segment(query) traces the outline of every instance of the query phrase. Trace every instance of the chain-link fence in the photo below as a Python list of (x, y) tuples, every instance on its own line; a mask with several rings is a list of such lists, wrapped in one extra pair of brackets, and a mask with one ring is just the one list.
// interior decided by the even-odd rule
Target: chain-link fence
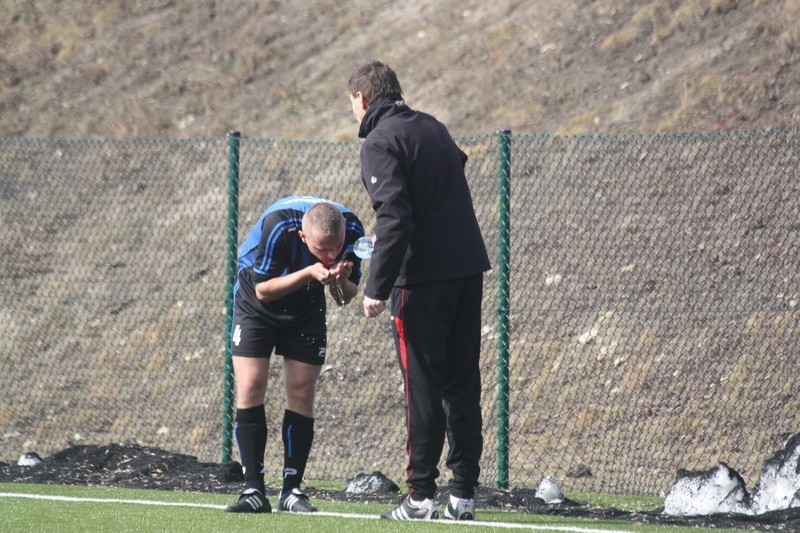
[[(603, 137), (496, 135), (457, 139), (470, 158), (467, 169), (476, 211), (495, 267), (486, 275), (483, 338), (483, 404), (485, 435), (482, 484), (533, 487), (545, 474), (557, 477), (565, 490), (658, 494), (668, 488), (679, 468), (700, 469), (724, 460), (753, 484), (763, 463), (800, 425), (800, 386), (797, 378), (800, 332), (800, 180), (797, 130), (711, 135)], [(30, 449), (47, 455), (71, 444), (140, 443), (219, 462), (227, 429), (224, 413), (224, 364), (229, 206), (237, 206), (239, 242), (269, 203), (286, 195), (311, 194), (330, 198), (355, 210), (371, 234), (374, 218), (359, 178), (358, 143), (304, 143), (242, 138), (238, 146), (238, 196), (229, 198), (230, 144), (227, 137), (189, 141), (100, 143), (0, 138), (0, 457), (9, 460)], [(364, 319), (357, 301), (346, 308), (328, 307), (329, 351), (318, 386), (314, 447), (306, 477), (344, 480), (359, 472), (381, 471), (401, 483), (405, 458), (401, 380), (387, 318)], [(266, 405), (270, 432), (267, 471), (279, 476), (281, 462), (280, 423), (284, 407), (281, 358), (274, 358)]]
[(211, 458), (219, 447), (221, 382), (224, 305), (221, 289), (224, 275), (226, 200), (226, 144), (223, 138), (190, 142), (100, 143), (1, 139), (0, 144), (0, 189), (2, 193), (0, 239), (0, 455), (7, 460), (25, 451), (51, 453), (74, 443), (139, 442)]

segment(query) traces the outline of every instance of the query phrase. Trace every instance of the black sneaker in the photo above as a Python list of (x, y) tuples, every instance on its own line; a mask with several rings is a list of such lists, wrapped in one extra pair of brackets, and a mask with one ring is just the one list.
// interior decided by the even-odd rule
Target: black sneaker
[(431, 520), (439, 518), (438, 512), (435, 503), (433, 499), (426, 499), (420, 502), (413, 502), (407, 495), (401, 501), (397, 508), (385, 512), (380, 515), (381, 519), (404, 520)]
[(231, 505), (226, 508), (226, 512), (251, 513), (271, 513), (271, 507), (268, 499), (257, 489), (251, 488), (244, 491), (240, 496), (236, 504)]
[(278, 507), (278, 511), (284, 512), (301, 513), (310, 513), (317, 512), (317, 508), (309, 502), (309, 498), (298, 488), (293, 488), (285, 494), (282, 492), (279, 499)]
[(475, 506), (474, 499), (465, 499), (453, 497), (449, 497), (445, 508), (444, 515), (445, 519), (458, 520), (474, 520), (475, 514)]

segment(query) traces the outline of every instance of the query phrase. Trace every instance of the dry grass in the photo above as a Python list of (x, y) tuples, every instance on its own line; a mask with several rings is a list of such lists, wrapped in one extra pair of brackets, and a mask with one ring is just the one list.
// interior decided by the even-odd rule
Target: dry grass
[(665, 24), (671, 11), (666, 0), (655, 0), (637, 8), (626, 26), (605, 38), (600, 45), (600, 49), (605, 52), (622, 48), (629, 46), (640, 39), (650, 36), (650, 44), (654, 43), (661, 27)]
[(571, 119), (570, 121), (558, 129), (556, 133), (558, 135), (570, 136), (573, 135), (583, 135), (590, 131), (592, 127), (599, 123), (600, 119), (597, 112), (589, 111)]
[(714, 14), (723, 14), (731, 10), (736, 8), (738, 4), (738, 0), (710, 0), (709, 11)]
[[(387, 59), (400, 73), (410, 102), (445, 119), (455, 134), (481, 134), (511, 125), (515, 131), (605, 133), (653, 132), (654, 123), (665, 127), (664, 117), (676, 117), (668, 127), (683, 130), (711, 131), (732, 116), (728, 109), (702, 114), (676, 111), (683, 85), (709, 73), (742, 72), (744, 92), (773, 71), (776, 43), (782, 53), (792, 53), (798, 45), (796, 1), (653, 0), (590, 2), (579, 8), (543, 0), (511, 4), (502, 9), (456, 3), (412, 1), (402, 24), (377, 5), (352, 13), (345, 3), (209, 3), (194, 6), (184, 1), (152, 4), (68, 2), (10, 0), (2, 13), (4, 57), (0, 60), (0, 135), (112, 139), (145, 138), (193, 138), (239, 129), (253, 136), (296, 139), (355, 140), (356, 130), (342, 93), (351, 68), (366, 55)], [(793, 109), (780, 109), (782, 101), (794, 105), (789, 88), (756, 97), (742, 108), (751, 128), (756, 123), (773, 126), (798, 122)], [(602, 122), (574, 128), (565, 125), (580, 113), (612, 109), (614, 113), (600, 112)], [(726, 57), (710, 55), (721, 39), (729, 41)], [(791, 88), (796, 76), (792, 69), (781, 81)], [(394, 35), (389, 43), (380, 34)]]
[(654, 34), (654, 42), (662, 42), (675, 34), (676, 32), (685, 31), (694, 24), (700, 22), (703, 17), (708, 13), (709, 9), (705, 0), (691, 0), (684, 3), (675, 10), (671, 18), (667, 24), (657, 29)]
[(785, 0), (783, 7), (783, 19), (785, 22), (785, 26), (778, 39), (781, 46), (785, 52), (790, 53), (797, 51), (800, 46), (800, 0)]

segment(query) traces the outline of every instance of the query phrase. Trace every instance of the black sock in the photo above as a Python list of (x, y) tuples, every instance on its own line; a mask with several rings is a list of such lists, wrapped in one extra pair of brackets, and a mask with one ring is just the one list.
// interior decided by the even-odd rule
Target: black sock
[(302, 481), (314, 436), (314, 419), (285, 409), (282, 427), (282, 435), (284, 446), (284, 464), (282, 493), (290, 492), (292, 488), (299, 488)]
[(240, 456), (242, 463), (245, 480), (246, 488), (255, 488), (265, 494), (264, 473), (264, 457), (267, 439), (267, 429), (264, 404), (246, 409), (236, 409), (236, 421), (234, 430)]

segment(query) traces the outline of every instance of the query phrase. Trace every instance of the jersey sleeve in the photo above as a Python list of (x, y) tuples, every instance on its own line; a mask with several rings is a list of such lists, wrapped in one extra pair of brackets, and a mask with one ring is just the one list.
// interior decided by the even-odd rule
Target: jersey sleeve
[(261, 238), (258, 245), (258, 249), (253, 267), (253, 271), (259, 282), (284, 275), (288, 272), (290, 256), (289, 245), (287, 241), (287, 232), (295, 225), (277, 216), (268, 215), (264, 219), (262, 226)]

